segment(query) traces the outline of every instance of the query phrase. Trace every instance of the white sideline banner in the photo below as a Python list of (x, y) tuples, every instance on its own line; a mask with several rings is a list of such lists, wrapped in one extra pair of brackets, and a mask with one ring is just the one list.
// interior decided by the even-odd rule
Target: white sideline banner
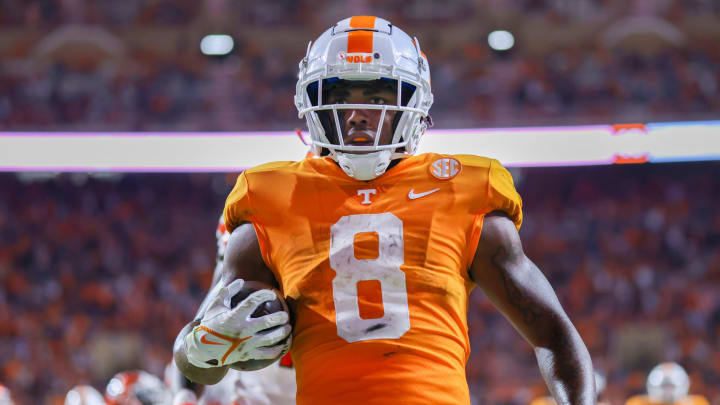
[[(267, 162), (302, 159), (310, 150), (293, 131), (283, 132), (193, 132), (170, 133), (124, 132), (0, 132), (0, 171), (137, 172), (225, 172), (238, 171)], [(596, 165), (603, 164), (711, 160), (720, 159), (720, 121), (662, 123), (513, 128), (429, 130), (421, 142), (418, 153), (474, 154), (496, 158), (506, 165), (520, 167), (549, 166)]]

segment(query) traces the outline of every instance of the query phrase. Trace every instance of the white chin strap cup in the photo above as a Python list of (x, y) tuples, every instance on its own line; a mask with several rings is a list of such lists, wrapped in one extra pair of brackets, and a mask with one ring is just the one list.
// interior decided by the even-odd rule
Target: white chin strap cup
[(349, 176), (358, 180), (365, 181), (374, 179), (383, 174), (387, 169), (391, 161), (392, 151), (388, 149), (364, 154), (359, 154), (343, 152), (337, 152), (337, 161), (344, 172)]

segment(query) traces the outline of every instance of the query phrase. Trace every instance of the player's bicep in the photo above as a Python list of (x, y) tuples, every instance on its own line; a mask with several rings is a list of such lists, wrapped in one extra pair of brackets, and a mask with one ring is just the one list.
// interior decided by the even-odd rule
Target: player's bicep
[(272, 272), (266, 265), (263, 259), (255, 229), (251, 223), (243, 223), (234, 230), (230, 236), (224, 258), (222, 281), (225, 286), (238, 278), (248, 281), (259, 281), (273, 286), (278, 288), (278, 283)]
[(561, 306), (554, 291), (541, 271), (525, 256), (517, 230), (513, 222), (502, 213), (491, 213), (485, 217), (481, 236), (471, 269), (472, 278), (496, 307), (505, 315), (528, 342), (535, 346), (545, 346), (551, 344), (553, 337), (553, 330), (561, 324), (569, 324), (569, 320)]

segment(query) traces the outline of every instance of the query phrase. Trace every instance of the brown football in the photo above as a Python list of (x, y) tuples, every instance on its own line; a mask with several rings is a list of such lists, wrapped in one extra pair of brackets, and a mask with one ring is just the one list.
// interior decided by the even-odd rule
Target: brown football
[[(255, 281), (246, 281), (243, 285), (242, 289), (231, 298), (231, 308), (233, 308), (246, 298), (253, 292), (263, 289), (269, 289), (275, 292), (278, 299), (262, 303), (250, 316), (256, 318), (280, 311), (285, 311), (290, 313), (286, 302), (278, 290), (267, 284)], [(234, 369), (245, 371), (261, 369), (269, 365), (277, 360), (277, 359), (240, 361), (228, 365)], [(289, 337), (276, 344), (277, 345), (282, 345), (286, 343)]]
[(266, 289), (272, 290), (276, 293), (277, 299), (273, 301), (268, 301), (261, 304), (251, 315), (251, 317), (255, 318), (259, 317), (280, 311), (284, 311), (288, 312), (287, 305), (277, 289), (267, 284), (256, 281), (245, 281), (241, 290), (231, 298), (231, 308), (234, 308), (252, 293), (259, 290)]

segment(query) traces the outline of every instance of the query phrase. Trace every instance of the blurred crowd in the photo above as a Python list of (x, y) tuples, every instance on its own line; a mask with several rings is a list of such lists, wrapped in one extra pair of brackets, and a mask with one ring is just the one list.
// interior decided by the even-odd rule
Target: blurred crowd
[[(720, 20), (718, 1), (576, 0), (447, 0), (440, 9), (431, 1), (380, 2), (375, 0), (244, 2), (242, 7), (228, 0), (174, 1), (3, 0), (0, 22), (4, 28), (0, 47), (0, 130), (134, 130), (157, 131), (180, 130), (290, 130), (302, 126), (292, 101), (298, 65), (308, 43), (337, 20), (353, 14), (381, 15), (419, 37), (431, 64), (435, 103), (431, 111), (439, 128), (712, 119), (720, 109), (720, 53), (714, 28)], [(210, 33), (229, 33), (235, 38), (235, 48), (229, 56), (210, 58), (199, 52), (200, 37)], [(516, 34), (516, 46), (507, 52), (492, 51), (487, 43), (487, 33), (505, 27)], [(623, 18), (637, 18), (626, 24), (639, 30), (614, 37)]]
[(609, 16), (615, 17), (627, 12), (653, 14), (670, 19), (676, 19), (688, 15), (720, 15), (720, 4), (713, 0), (476, 0), (447, 0), (441, 8), (431, 0), (410, 0), (400, 3), (377, 0), (351, 0), (339, 4), (326, 0), (317, 1), (305, 0), (280, 0), (269, 4), (260, 0), (247, 0), (241, 8), (232, 0), (128, 0), (120, 3), (109, 0), (94, 1), (82, 0), (3, 0), (3, 13), (0, 17), (0, 22), (5, 26), (55, 27), (70, 23), (86, 23), (106, 25), (112, 27), (121, 26), (144, 27), (189, 25), (203, 12), (222, 10), (235, 21), (257, 26), (265, 26), (271, 24), (286, 24), (295, 27), (308, 27), (325, 20), (334, 20), (348, 15), (371, 11), (378, 15), (386, 16), (400, 24), (460, 21), (472, 19), (478, 15), (501, 12), (531, 14), (559, 20), (574, 18), (588, 21), (605, 19)]
[[(225, 179), (208, 176), (158, 175), (128, 176), (121, 181), (88, 179), (80, 175), (64, 177), (58, 181), (24, 183), (7, 174), (0, 177), (0, 194), (13, 197), (0, 200), (0, 381), (9, 387), (19, 404), (61, 403), (69, 387), (79, 383), (92, 383), (102, 391), (110, 377), (118, 371), (141, 368), (161, 377), (170, 357), (172, 342), (178, 332), (193, 316), (210, 283), (216, 247), (214, 234), (225, 191)], [(215, 183), (222, 185), (222, 193), (212, 192)]]
[[(209, 285), (214, 266), (216, 221), (235, 176), (215, 174), (138, 174), (100, 179), (82, 174), (64, 174), (50, 180), (28, 182), (28, 176), (0, 175), (0, 194), (15, 197), (0, 200), (0, 381), (11, 389), (19, 403), (58, 404), (71, 386), (89, 382), (101, 390), (115, 372), (139, 367), (160, 377), (171, 356), (171, 346), (177, 332), (191, 318)], [(526, 219), (521, 232), (527, 254), (547, 275), (590, 350), (596, 367), (607, 375), (608, 385), (605, 395), (611, 404), (622, 404), (627, 396), (643, 392), (647, 372), (660, 361), (671, 360), (684, 365), (691, 377), (691, 393), (700, 393), (720, 405), (720, 251), (720, 212), (715, 199), (720, 192), (717, 163), (525, 169), (514, 173), (524, 202)], [(469, 320), (472, 348), (467, 374), (476, 404), (519, 405), (546, 393), (531, 349), (478, 291), (472, 293)]]
[[(703, 394), (714, 404), (720, 404), (720, 299), (717, 293), (720, 282), (720, 211), (714, 199), (720, 189), (716, 174), (720, 164), (665, 164), (663, 165), (525, 169), (519, 187), (524, 203), (525, 222), (520, 233), (527, 254), (548, 277), (587, 345), (596, 368), (606, 373), (608, 385), (603, 398), (611, 404), (621, 404), (629, 395), (644, 391), (647, 373), (658, 361), (671, 360), (684, 364), (691, 378), (691, 392)], [(468, 368), (472, 391), (487, 404), (521, 404), (547, 390), (538, 378), (533, 353), (481, 294), (475, 292), (469, 317), (473, 349)], [(534, 387), (528, 387), (527, 381), (538, 381)]]

